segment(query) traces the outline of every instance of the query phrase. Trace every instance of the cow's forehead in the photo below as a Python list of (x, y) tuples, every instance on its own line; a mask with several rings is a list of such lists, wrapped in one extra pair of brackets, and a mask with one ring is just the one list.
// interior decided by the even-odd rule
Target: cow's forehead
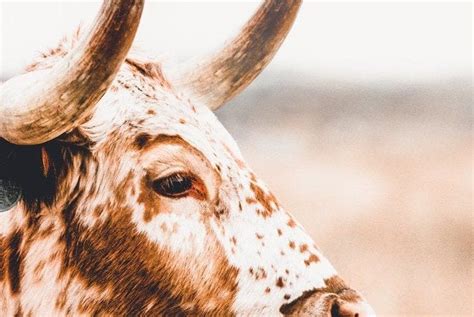
[[(134, 137), (142, 133), (147, 133), (153, 137), (160, 134), (177, 135), (201, 151), (212, 164), (221, 164), (230, 157), (241, 162), (242, 158), (237, 144), (207, 105), (192, 100), (182, 92), (176, 89), (173, 83), (168, 80), (159, 63), (139, 50), (133, 49), (121, 67), (110, 88), (97, 105), (90, 119), (80, 126), (81, 133), (86, 135), (94, 144), (108, 144), (112, 135), (121, 140)], [(79, 30), (73, 37), (64, 39), (57, 48), (44, 54), (36, 61), (28, 67), (30, 71), (52, 67), (77, 45), (77, 40), (80, 34)], [(118, 132), (111, 135), (111, 131)]]
[[(210, 163), (216, 166), (242, 165), (242, 158), (239, 148), (233, 139), (211, 110), (204, 104), (193, 101), (179, 91), (176, 91), (159, 70), (159, 78), (145, 72), (135, 66), (139, 63), (135, 60), (130, 64), (130, 58), (123, 66), (113, 85), (97, 106), (96, 110), (92, 118), (82, 126), (82, 130), (96, 143), (108, 144), (111, 136), (121, 139), (127, 139), (131, 142), (141, 135), (146, 135), (152, 138), (163, 135), (178, 136), (202, 153)], [(110, 131), (117, 131), (111, 134)], [(157, 64), (153, 64), (155, 68)]]

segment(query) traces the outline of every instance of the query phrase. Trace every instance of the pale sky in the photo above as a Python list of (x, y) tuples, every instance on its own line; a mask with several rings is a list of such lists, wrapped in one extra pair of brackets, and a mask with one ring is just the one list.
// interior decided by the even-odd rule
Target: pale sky
[[(396, 3), (378, 2), (359, 3), (354, 1), (343, 3), (306, 1), (287, 40), (270, 65), (272, 69), (288, 69), (308, 75), (358, 81), (371, 81), (386, 80), (419, 81), (451, 77), (472, 76), (472, 6), (470, 2), (460, 3), (400, 2)], [(179, 2), (148, 1), (134, 45), (156, 54), (162, 54), (172, 59), (181, 59), (202, 54), (217, 47), (234, 34), (258, 6), (258, 2), (207, 1)], [(61, 37), (71, 33), (81, 22), (85, 25), (93, 19), (100, 5), (98, 1), (66, 1), (60, 2), (24, 1), (11, 1), (1, 0), (1, 47), (0, 76), (6, 76), (17, 73), (40, 51), (55, 45)]]

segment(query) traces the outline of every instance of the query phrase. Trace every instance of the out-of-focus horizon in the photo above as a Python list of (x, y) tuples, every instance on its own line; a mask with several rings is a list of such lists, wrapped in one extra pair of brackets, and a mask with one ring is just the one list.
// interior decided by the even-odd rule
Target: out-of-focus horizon
[[(412, 82), (431, 81), (441, 77), (471, 77), (471, 35), (471, 6), (470, 2), (460, 3), (389, 3), (385, 2), (359, 3), (338, 3), (305, 1), (290, 34), (277, 54), (268, 69), (288, 69), (311, 76), (369, 82), (390, 81)], [(164, 59), (181, 60), (201, 55), (213, 50), (236, 33), (259, 5), (259, 1), (147, 1), (138, 33), (134, 45), (150, 53), (164, 54)], [(38, 0), (22, 1), (1, 0), (2, 27), (0, 45), (1, 54), (0, 68), (2, 79), (18, 73), (40, 52), (55, 46), (62, 37), (69, 34), (81, 24), (87, 26), (101, 7), (99, 1), (72, 1), (50, 2)]]
[[(302, 223), (341, 274), (354, 287), (362, 291), (379, 315), (405, 316), (424, 315), (473, 315), (472, 184), (472, 3), (331, 3), (305, 2), (288, 38), (270, 65), (252, 85), (217, 114), (241, 147), (244, 156), (259, 176), (267, 182), (285, 207)], [(146, 7), (135, 45), (147, 52), (162, 54), (165, 61), (177, 61), (201, 55), (221, 45), (248, 19), (259, 3), (253, 2), (149, 2)], [(91, 21), (99, 6), (98, 2), (36, 3), (2, 1), (0, 78), (5, 79), (18, 73), (41, 51), (55, 46), (60, 38), (71, 33), (81, 21)]]
[(379, 316), (472, 316), (472, 265), (473, 261), (472, 242), (472, 90), (467, 81), (448, 81), (438, 84), (376, 87), (369, 85), (314, 81), (311, 86), (299, 86), (297, 77), (285, 75), (285, 80), (271, 72), (265, 74), (251, 87), (219, 112), (218, 116), (239, 144), (247, 160), (259, 176), (266, 180), (283, 205), (302, 223), (344, 278), (365, 294)]

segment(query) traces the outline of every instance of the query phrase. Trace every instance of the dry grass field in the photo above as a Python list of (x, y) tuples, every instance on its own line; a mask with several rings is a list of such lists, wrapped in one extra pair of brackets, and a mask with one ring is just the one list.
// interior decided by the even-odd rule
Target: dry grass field
[(473, 282), (472, 223), (472, 128), (472, 88), (470, 80), (450, 80), (416, 85), (368, 85), (334, 82), (315, 82), (287, 72), (270, 72), (265, 74), (241, 96), (217, 113), (239, 144), (244, 156), (260, 177), (266, 181), (286, 208), (303, 224), (342, 275), (356, 288), (362, 291), (380, 316), (459, 315), (472, 316)]

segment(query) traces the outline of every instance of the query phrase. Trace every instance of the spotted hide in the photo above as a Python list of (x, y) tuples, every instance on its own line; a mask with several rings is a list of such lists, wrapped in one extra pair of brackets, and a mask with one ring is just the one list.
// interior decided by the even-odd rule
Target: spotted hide
[[(21, 190), (21, 200), (0, 215), (0, 310), (3, 316), (277, 316), (368, 316), (374, 313), (358, 293), (347, 286), (302, 227), (280, 204), (264, 183), (248, 167), (234, 141), (212, 112), (217, 98), (209, 98), (211, 105), (196, 97), (200, 88), (192, 87), (192, 80), (180, 80), (176, 74), (167, 74), (157, 61), (127, 52), (103, 94), (81, 121), (53, 138), (32, 144), (21, 144), (0, 133), (0, 178), (14, 182)], [(52, 70), (80, 46), (78, 33), (43, 55), (28, 68), (30, 74)], [(266, 1), (263, 6), (289, 13), (299, 1)], [(32, 120), (17, 130), (28, 135)], [(246, 75), (254, 79), (261, 67), (257, 69)], [(278, 17), (270, 16), (275, 26)], [(259, 33), (272, 37), (271, 31)], [(244, 66), (239, 72), (248, 72)]]

